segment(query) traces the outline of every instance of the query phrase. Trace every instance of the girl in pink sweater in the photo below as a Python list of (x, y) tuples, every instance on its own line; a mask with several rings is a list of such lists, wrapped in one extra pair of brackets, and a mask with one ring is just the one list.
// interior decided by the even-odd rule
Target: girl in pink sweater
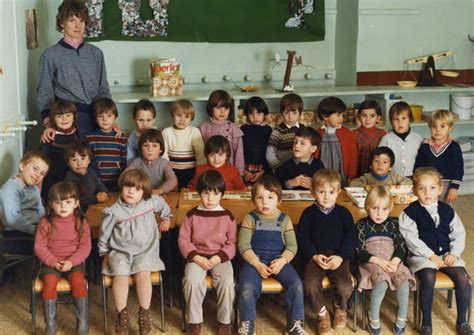
[(232, 264), (230, 260), (236, 255), (237, 225), (231, 212), (221, 207), (220, 202), (226, 188), (224, 179), (218, 171), (208, 170), (200, 175), (197, 184), (197, 190), (201, 199), (201, 204), (188, 212), (179, 232), (178, 245), (182, 255), (186, 260), (185, 272), (183, 280), (183, 291), (186, 304), (186, 321), (191, 325), (191, 333), (200, 335), (203, 319), (203, 312), (202, 305), (206, 292), (205, 276), (210, 272), (217, 295), (217, 318), (219, 322), (218, 334), (231, 335), (231, 323), (232, 309), (235, 293)]
[(45, 217), (41, 219), (36, 230), (35, 243), (35, 254), (42, 263), (40, 272), (44, 284), (42, 293), (44, 313), (46, 328), (46, 334), (56, 334), (56, 315), (57, 283), (61, 277), (65, 276), (71, 285), (77, 320), (76, 328), (77, 334), (88, 334), (88, 293), (84, 277), (85, 269), (85, 261), (91, 251), (90, 227), (82, 213), (79, 206), (80, 197), (74, 184), (70, 182), (59, 182), (50, 189), (48, 197), (49, 201)]

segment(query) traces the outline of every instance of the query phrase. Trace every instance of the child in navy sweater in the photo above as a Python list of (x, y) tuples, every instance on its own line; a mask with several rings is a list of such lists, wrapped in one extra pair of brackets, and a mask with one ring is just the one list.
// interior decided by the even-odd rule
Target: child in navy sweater
[(325, 305), (322, 293), (322, 282), (324, 277), (328, 276), (332, 285), (336, 290), (335, 308), (333, 325), (336, 330), (341, 330), (346, 327), (347, 319), (347, 303), (353, 291), (352, 282), (349, 265), (349, 261), (355, 249), (356, 241), (354, 221), (350, 213), (346, 208), (336, 204), (337, 197), (340, 192), (341, 182), (340, 174), (336, 171), (328, 169), (321, 169), (314, 174), (312, 181), (312, 192), (316, 199), (315, 203), (303, 211), (299, 223), (297, 234), (298, 247), (303, 258), (307, 261), (303, 277), (305, 294), (310, 298), (312, 310), (316, 314), (318, 322), (318, 334), (329, 334), (331, 330), (331, 323), (329, 313)]

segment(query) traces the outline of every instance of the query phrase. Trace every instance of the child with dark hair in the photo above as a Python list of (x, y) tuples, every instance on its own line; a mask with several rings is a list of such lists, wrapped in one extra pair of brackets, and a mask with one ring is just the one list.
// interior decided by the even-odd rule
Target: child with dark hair
[(370, 166), (371, 162), (369, 159), (370, 154), (378, 145), (381, 139), (386, 133), (386, 131), (377, 127), (377, 125), (380, 121), (382, 116), (382, 112), (378, 103), (373, 100), (365, 100), (359, 105), (358, 118), (361, 124), (359, 128), (353, 130), (357, 142), (358, 160), (357, 176), (361, 176), (370, 171)]
[(393, 171), (405, 177), (411, 177), (413, 173), (415, 161), (417, 155), (418, 149), (423, 141), (422, 136), (411, 130), (411, 124), (414, 120), (412, 109), (406, 102), (402, 101), (393, 104), (389, 110), (389, 119), (393, 129), (379, 141), (379, 146), (386, 146), (392, 149), (395, 155), (395, 162), (393, 167)]
[(210, 272), (217, 295), (217, 319), (219, 323), (218, 335), (232, 335), (232, 329), (231, 324), (235, 292), (233, 268), (230, 262), (236, 253), (237, 225), (231, 212), (221, 207), (220, 202), (226, 189), (226, 185), (223, 177), (218, 171), (208, 170), (200, 175), (196, 187), (202, 203), (188, 212), (184, 221), (180, 227), (178, 243), (181, 254), (186, 260), (183, 282), (183, 293), (186, 304), (186, 322), (190, 324), (192, 334), (200, 334), (203, 321), (203, 310), (202, 305), (207, 289), (205, 282), (206, 274)]
[(208, 163), (197, 167), (196, 172), (188, 187), (191, 190), (196, 190), (198, 180), (200, 175), (206, 171), (211, 170), (216, 170), (222, 175), (225, 181), (226, 190), (241, 190), (245, 189), (245, 186), (236, 167), (228, 163), (228, 160), (231, 153), (230, 143), (224, 136), (216, 135), (208, 139), (205, 144), (204, 153), (207, 159)]
[(78, 191), (72, 182), (59, 182), (50, 189), (48, 205), (45, 217), (39, 222), (35, 238), (35, 254), (42, 263), (40, 273), (44, 284), (42, 292), (44, 315), (46, 327), (45, 334), (56, 334), (56, 316), (57, 284), (61, 277), (65, 276), (70, 284), (75, 307), (77, 321), (76, 326), (76, 333), (82, 335), (88, 334), (88, 292), (85, 280), (85, 261), (91, 251), (91, 238), (89, 225), (80, 208)]
[(285, 289), (285, 296), (288, 319), (286, 333), (292, 335), (306, 335), (303, 327), (304, 313), (304, 297), (302, 280), (289, 262), (295, 257), (297, 250), (296, 237), (290, 217), (279, 210), (277, 206), (281, 203), (282, 195), (281, 185), (275, 177), (266, 175), (257, 180), (252, 189), (252, 200), (255, 206), (255, 210), (246, 215), (240, 227), (238, 243), (239, 251), (244, 261), (239, 273), (238, 290), (239, 309), (241, 324), (238, 334), (255, 334), (256, 304), (262, 289), (262, 278), (275, 278)]
[(66, 174), (65, 180), (75, 183), (78, 189), (79, 193), (81, 210), (85, 213), (90, 205), (100, 202), (104, 202), (108, 200), (107, 187), (101, 182), (96, 173), (90, 166), (93, 155), (91, 150), (87, 143), (78, 141), (70, 144), (65, 148), (65, 159), (70, 169)]
[(152, 181), (153, 194), (161, 195), (169, 192), (176, 188), (178, 184), (177, 178), (167, 159), (161, 157), (165, 149), (164, 140), (161, 131), (154, 129), (149, 129), (143, 133), (140, 137), (138, 144), (141, 150), (141, 156), (133, 160), (129, 165), (126, 170), (135, 169), (140, 169), (146, 172)]
[(323, 163), (317, 158), (313, 157), (320, 144), (321, 136), (314, 128), (302, 126), (296, 131), (293, 146), (293, 158), (287, 160), (276, 169), (275, 174), (276, 177), (283, 187), (284, 189), (301, 190), (307, 190), (311, 188), (311, 182), (313, 174), (324, 167)]
[(392, 168), (395, 162), (395, 156), (393, 152), (389, 147), (382, 146), (374, 149), (371, 153), (369, 158), (371, 163), (370, 168), (371, 168), (371, 172), (353, 180), (350, 184), (351, 187), (363, 187), (367, 185), (379, 185), (383, 186), (398, 185), (412, 185), (411, 179), (400, 175), (397, 173), (392, 171)]
[(135, 128), (131, 133), (128, 138), (127, 143), (127, 166), (136, 158), (140, 156), (141, 149), (138, 143), (140, 137), (143, 133), (149, 129), (154, 128), (156, 117), (156, 110), (154, 104), (150, 100), (146, 99), (140, 99), (134, 106), (132, 115)]
[(357, 174), (358, 158), (356, 140), (354, 133), (347, 128), (343, 126), (343, 115), (346, 110), (346, 104), (340, 99), (336, 97), (327, 97), (320, 102), (317, 108), (317, 115), (323, 121), (323, 125), (318, 130), (322, 137), (320, 149), (317, 155), (322, 161), (325, 167), (339, 172), (341, 176), (341, 185), (346, 186), (351, 180), (355, 178)]
[(248, 122), (240, 127), (244, 135), (243, 140), (245, 164), (245, 168), (243, 178), (249, 184), (253, 183), (269, 169), (268, 163), (265, 155), (268, 142), (272, 129), (264, 120), (269, 113), (268, 107), (262, 98), (255, 96), (248, 99), (244, 106), (244, 113)]
[(97, 128), (85, 135), (86, 136), (97, 163), (99, 178), (107, 187), (111, 191), (118, 191), (118, 187), (117, 183), (120, 175), (126, 166), (127, 148), (127, 137), (123, 134), (118, 136), (115, 126), (115, 121), (118, 117), (118, 113), (116, 105), (113, 100), (106, 98), (100, 98), (93, 103), (93, 113)]
[(301, 97), (294, 93), (290, 93), (283, 96), (280, 101), (280, 112), (283, 117), (283, 122), (273, 129), (269, 139), (266, 154), (266, 158), (271, 168), (274, 169), (292, 156), (292, 149), (294, 137), (296, 132), (300, 126), (300, 119), (303, 108), (303, 101)]
[(227, 91), (221, 90), (215, 90), (210, 95), (207, 104), (207, 112), (211, 120), (203, 122), (199, 127), (204, 141), (205, 143), (211, 136), (219, 135), (223, 136), (229, 141), (231, 150), (228, 158), (229, 162), (236, 167), (241, 175), (244, 173), (244, 161), (243, 142), (242, 140), (243, 134), (242, 130), (229, 120), (229, 115), (233, 114), (234, 105), (232, 96)]

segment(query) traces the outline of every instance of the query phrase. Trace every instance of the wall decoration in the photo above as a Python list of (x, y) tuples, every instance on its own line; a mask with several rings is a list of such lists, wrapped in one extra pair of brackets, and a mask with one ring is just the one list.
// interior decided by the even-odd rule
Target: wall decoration
[(84, 0), (89, 10), (93, 27), (88, 29), (88, 36), (90, 40), (172, 41), (189, 42), (238, 43), (316, 41), (323, 40), (325, 35), (324, 16), (324, 0), (167, 0)]
[(36, 12), (35, 9), (25, 9), (25, 23), (26, 39), (27, 49), (33, 49), (38, 47), (37, 32), (36, 16)]

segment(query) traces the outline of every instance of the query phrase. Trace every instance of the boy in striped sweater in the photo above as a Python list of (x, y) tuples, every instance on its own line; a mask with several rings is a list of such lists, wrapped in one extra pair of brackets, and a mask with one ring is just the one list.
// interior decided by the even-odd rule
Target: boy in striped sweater
[(193, 177), (195, 172), (196, 165), (202, 165), (206, 163), (204, 152), (204, 144), (201, 133), (198, 128), (191, 125), (191, 123), (194, 119), (195, 113), (194, 107), (190, 101), (185, 99), (174, 101), (171, 107), (171, 114), (173, 121), (173, 126), (165, 128), (162, 132), (170, 163), (178, 179), (179, 189), (186, 187)]
[(95, 101), (93, 105), (93, 114), (98, 127), (94, 130), (86, 135), (88, 142), (97, 162), (99, 176), (100, 180), (104, 183), (109, 191), (118, 191), (118, 187), (117, 183), (120, 175), (126, 166), (127, 150), (127, 137), (124, 135), (117, 136), (117, 133), (114, 127), (115, 121), (118, 116), (117, 108), (114, 102), (108, 98), (102, 98)]

